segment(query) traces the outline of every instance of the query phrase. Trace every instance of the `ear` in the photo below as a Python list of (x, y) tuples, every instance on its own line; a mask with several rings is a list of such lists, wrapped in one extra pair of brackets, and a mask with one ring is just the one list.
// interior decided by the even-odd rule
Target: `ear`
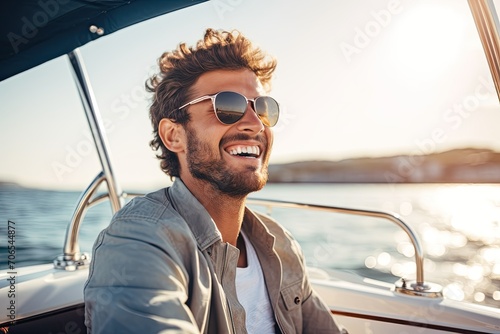
[(164, 145), (171, 151), (176, 153), (181, 152), (185, 150), (185, 134), (184, 127), (180, 124), (173, 121), (167, 118), (164, 118), (160, 120), (158, 127), (158, 132), (161, 139)]

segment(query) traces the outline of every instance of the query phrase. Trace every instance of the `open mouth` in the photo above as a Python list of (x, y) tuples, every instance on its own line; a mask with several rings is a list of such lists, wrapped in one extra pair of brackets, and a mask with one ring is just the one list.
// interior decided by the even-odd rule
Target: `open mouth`
[(239, 145), (237, 146), (233, 146), (227, 149), (227, 151), (230, 155), (234, 156), (249, 157), (255, 158), (259, 157), (260, 153), (260, 148), (257, 146), (243, 146)]

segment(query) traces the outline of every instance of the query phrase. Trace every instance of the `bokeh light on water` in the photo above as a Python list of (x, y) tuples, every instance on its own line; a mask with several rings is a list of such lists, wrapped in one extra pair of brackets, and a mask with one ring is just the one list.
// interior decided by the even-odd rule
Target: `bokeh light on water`
[[(426, 258), (424, 264), (426, 279), (440, 282), (444, 287), (444, 293), (448, 298), (486, 304), (499, 307), (500, 293), (500, 208), (498, 187), (490, 185), (441, 185), (413, 203), (406, 201), (399, 203), (384, 203), (385, 207), (398, 208), (395, 212), (399, 214), (416, 228), (424, 249)], [(388, 262), (386, 251), (367, 257), (365, 261), (367, 268), (388, 272), (398, 277), (411, 277), (415, 275), (415, 268), (413, 264), (414, 250), (406, 235), (402, 230), (394, 234), (397, 252), (407, 258), (409, 262), (396, 258)]]
[[(443, 286), (444, 294), (450, 299), (472, 302), (500, 308), (500, 187), (495, 185), (450, 184), (398, 185), (358, 185), (359, 192), (339, 184), (326, 186), (316, 186), (315, 196), (309, 192), (315, 185), (296, 186), (303, 189), (302, 196), (288, 195), (290, 201), (369, 209), (396, 213), (407, 223), (415, 229), (425, 252), (424, 269), (426, 281), (434, 282)], [(275, 211), (273, 215), (287, 226), (302, 244), (309, 265), (327, 268), (351, 270), (368, 277), (394, 282), (400, 277), (414, 279), (416, 274), (414, 258), (415, 251), (405, 232), (390, 222), (372, 218), (320, 213), (296, 213)], [(273, 190), (263, 194), (262, 198), (273, 198)]]

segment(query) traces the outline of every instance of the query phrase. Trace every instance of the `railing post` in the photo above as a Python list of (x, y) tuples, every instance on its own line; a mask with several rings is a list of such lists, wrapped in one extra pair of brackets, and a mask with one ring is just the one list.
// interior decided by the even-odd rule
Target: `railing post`
[(79, 50), (77, 49), (68, 54), (72, 66), (75, 79), (82, 102), (87, 118), (97, 151), (105, 178), (108, 186), (109, 196), (113, 212), (117, 212), (122, 207), (121, 190), (116, 180), (112, 169), (104, 127), (96, 99), (90, 84), (90, 80), (88, 75)]
[(388, 220), (399, 226), (408, 236), (414, 248), (415, 252), (416, 282), (408, 281), (402, 279), (395, 284), (395, 291), (406, 294), (434, 298), (438, 298), (442, 297), (442, 288), (438, 284), (426, 283), (424, 279), (424, 253), (417, 235), (410, 226), (401, 219), (397, 215), (379, 211), (366, 210), (309, 204), (287, 202), (283, 201), (258, 199), (249, 199), (246, 203), (256, 205), (288, 208), (305, 209), (335, 213), (347, 214), (379, 218)]

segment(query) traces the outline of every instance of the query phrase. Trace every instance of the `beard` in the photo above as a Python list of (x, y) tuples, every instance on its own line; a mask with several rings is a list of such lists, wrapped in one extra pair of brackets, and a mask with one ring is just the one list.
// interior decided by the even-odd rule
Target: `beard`
[[(253, 167), (247, 167), (247, 172), (240, 172), (229, 167), (221, 158), (219, 152), (213, 151), (208, 143), (203, 142), (195, 135), (195, 131), (187, 131), (187, 138), (188, 150), (186, 154), (188, 168), (193, 177), (205, 181), (215, 189), (228, 196), (238, 198), (246, 197), (250, 193), (262, 189), (268, 180), (268, 163), (270, 151), (266, 137), (262, 135), (257, 139), (265, 144), (265, 154), (260, 169)], [(235, 136), (224, 138), (221, 142), (221, 146), (226, 142), (233, 140), (247, 140), (251, 137), (243, 133)]]

